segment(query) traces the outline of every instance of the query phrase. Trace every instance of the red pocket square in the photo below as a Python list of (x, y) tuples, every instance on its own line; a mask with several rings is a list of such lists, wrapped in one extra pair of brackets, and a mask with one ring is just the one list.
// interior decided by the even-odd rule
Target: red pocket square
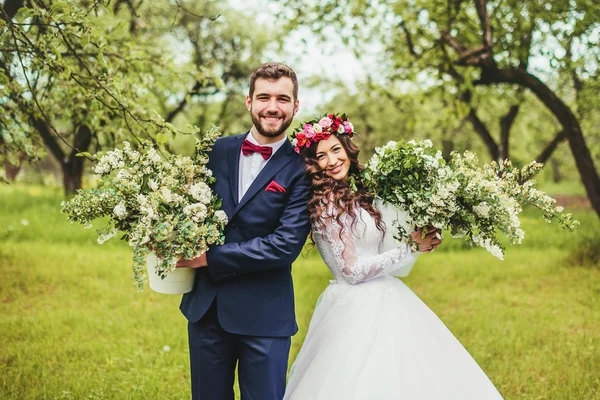
[(273, 180), (269, 184), (266, 188), (265, 191), (280, 192), (286, 192), (286, 189), (284, 188)]

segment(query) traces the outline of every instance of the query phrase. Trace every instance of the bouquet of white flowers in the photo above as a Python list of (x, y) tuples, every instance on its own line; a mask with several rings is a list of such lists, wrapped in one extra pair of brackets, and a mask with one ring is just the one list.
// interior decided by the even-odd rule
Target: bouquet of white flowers
[[(453, 151), (449, 163), (445, 161), (440, 151), (433, 149), (431, 140), (412, 141), (388, 142), (385, 146), (377, 148), (362, 174), (362, 180), (384, 204), (388, 203), (406, 211), (413, 226), (432, 227), (450, 231), (453, 237), (465, 238), (471, 245), (481, 246), (496, 257), (503, 259), (504, 247), (497, 233), (502, 231), (510, 240), (511, 244), (521, 243), (524, 236), (518, 216), (525, 204), (533, 205), (542, 211), (544, 219), (549, 222), (556, 218), (564, 228), (572, 231), (580, 223), (572, 219), (571, 214), (564, 214), (562, 207), (554, 206), (555, 200), (533, 186), (535, 182), (531, 178), (541, 169), (542, 164), (532, 162), (521, 169), (513, 168), (508, 160), (498, 163), (493, 162), (480, 168), (476, 156), (467, 150), (463, 155)], [(406, 242), (412, 242), (406, 224), (396, 224), (395, 238)]]
[(154, 147), (146, 143), (138, 150), (134, 150), (129, 143), (125, 142), (123, 148), (107, 152), (93, 169), (99, 181), (98, 188), (79, 191), (74, 198), (61, 204), (62, 212), (66, 214), (71, 222), (79, 222), (91, 229), (93, 220), (102, 217), (108, 217), (108, 225), (98, 230), (98, 243), (102, 244), (120, 231), (124, 232), (122, 239), (126, 239), (133, 250), (133, 268), (135, 281), (139, 290), (144, 286), (146, 256), (152, 251), (158, 259), (157, 273), (162, 279), (173, 270), (179, 258), (192, 259), (204, 253), (210, 245), (224, 243), (223, 230), (228, 221), (224, 211), (219, 210), (221, 203), (209, 186), (215, 180), (207, 166), (209, 152), (220, 134), (217, 128), (211, 128), (197, 139), (195, 150), (191, 157), (175, 155), (160, 156)]

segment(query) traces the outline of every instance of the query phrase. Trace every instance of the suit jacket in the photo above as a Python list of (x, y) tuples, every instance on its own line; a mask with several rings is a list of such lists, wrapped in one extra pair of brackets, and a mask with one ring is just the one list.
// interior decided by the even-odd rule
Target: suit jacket
[[(198, 269), (193, 290), (183, 296), (180, 307), (182, 312), (190, 322), (196, 322), (203, 316), (216, 296), (219, 322), (225, 331), (242, 335), (284, 337), (297, 333), (295, 317), (291, 264), (298, 256), (305, 242), (310, 229), (307, 205), (310, 195), (310, 182), (304, 173), (304, 163), (300, 156), (294, 152), (291, 144), (288, 140), (272, 156), (238, 204), (239, 157), (245, 134), (219, 138), (213, 147), (208, 164), (216, 179), (213, 189), (222, 200), (222, 208), (230, 219), (225, 229), (225, 245), (211, 247), (207, 252), (208, 266)], [(286, 191), (268, 191), (264, 189), (274, 181)]]

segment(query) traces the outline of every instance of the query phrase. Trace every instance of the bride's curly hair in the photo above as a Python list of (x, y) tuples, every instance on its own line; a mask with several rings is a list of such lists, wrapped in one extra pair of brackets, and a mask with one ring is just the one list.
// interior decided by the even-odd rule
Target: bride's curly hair
[[(381, 214), (373, 205), (373, 198), (368, 192), (359, 177), (360, 172), (365, 168), (358, 160), (359, 149), (347, 134), (336, 135), (344, 149), (350, 161), (349, 176), (354, 174), (356, 190), (352, 190), (348, 182), (332, 178), (325, 173), (318, 164), (316, 157), (317, 143), (301, 150), (304, 157), (306, 174), (312, 179), (312, 197), (308, 204), (311, 226), (319, 226), (324, 227), (323, 217), (328, 218), (326, 211), (331, 203), (335, 211), (336, 221), (343, 227), (341, 219), (344, 214), (350, 215), (353, 227), (357, 219), (357, 206), (364, 209), (374, 218), (376, 226), (380, 231), (385, 232), (385, 226), (381, 218)], [(311, 231), (311, 240), (314, 238)]]

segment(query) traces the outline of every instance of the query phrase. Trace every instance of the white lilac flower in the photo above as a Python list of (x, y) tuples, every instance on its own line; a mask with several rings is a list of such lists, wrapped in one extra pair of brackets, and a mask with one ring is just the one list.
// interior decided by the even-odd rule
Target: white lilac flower
[(473, 206), (473, 209), (477, 215), (483, 218), (488, 218), (489, 216), (490, 207), (487, 203), (483, 202), (475, 206)]
[[(495, 233), (489, 231), (490, 225), (510, 238), (513, 243), (520, 243), (524, 236), (518, 216), (522, 210), (520, 202), (534, 205), (542, 210), (545, 218), (557, 217), (565, 229), (573, 229), (576, 224), (570, 215), (558, 216), (563, 209), (554, 205), (556, 201), (534, 187), (530, 179), (522, 185), (517, 180), (524, 176), (531, 177), (540, 167), (534, 164), (524, 167), (521, 171), (512, 168), (510, 162), (492, 163), (479, 168), (477, 157), (471, 152), (458, 153), (452, 152), (450, 161), (446, 164), (439, 149), (433, 157), (431, 149), (433, 145), (430, 140), (418, 141), (412, 140), (406, 143), (389, 142), (384, 146), (376, 148), (373, 156), (367, 163), (363, 181), (367, 186), (371, 186), (377, 196), (407, 211), (415, 224), (419, 226), (430, 225), (451, 230), (453, 236), (463, 237), (468, 236), (473, 244), (483, 247), (496, 257), (503, 258), (503, 252)], [(468, 216), (473, 213), (482, 219), (474, 220)], [(405, 174), (407, 168), (419, 174)], [(400, 229), (401, 236), (407, 234)]]
[(122, 202), (121, 202), (115, 206), (113, 210), (114, 215), (119, 219), (121, 220), (127, 216), (127, 210), (125, 204)]
[(227, 224), (228, 220), (227, 214), (222, 210), (218, 210), (215, 212), (215, 216), (219, 222), (220, 222), (224, 225)]
[(161, 161), (161, 159), (159, 155), (154, 148), (150, 148), (147, 153), (147, 157), (149, 161), (150, 161), (154, 164), (159, 164)]
[(98, 244), (102, 244), (106, 242), (108, 240), (115, 236), (119, 232), (115, 229), (112, 229), (107, 232), (102, 233), (97, 239)]
[[(168, 262), (158, 266), (164, 276), (172, 270), (177, 259), (185, 255), (202, 253), (210, 245), (223, 243), (223, 228), (227, 220), (226, 213), (216, 209), (212, 203), (213, 193), (209, 186), (213, 172), (206, 167), (209, 149), (215, 142), (219, 132), (215, 128), (199, 136), (193, 157), (173, 156), (163, 159), (157, 151), (149, 146), (142, 146), (139, 151), (132, 150), (130, 143), (124, 143), (122, 150), (116, 149), (102, 156), (94, 168), (95, 176), (105, 182), (100, 188), (80, 192), (71, 201), (61, 203), (61, 210), (66, 213), (70, 222), (79, 222), (89, 227), (89, 222), (100, 216), (108, 215), (110, 227), (121, 226), (128, 237), (129, 245), (133, 248), (134, 272), (138, 288), (142, 288), (145, 256), (150, 248)], [(115, 235), (117, 230), (106, 228), (98, 231), (98, 240), (101, 244)], [(142, 182), (146, 182), (150, 192), (142, 191)], [(188, 191), (191, 186), (195, 199)]]
[(377, 172), (378, 168), (379, 161), (379, 157), (375, 154), (369, 161), (368, 168), (372, 170), (374, 173)]
[(159, 189), (159, 184), (153, 179), (149, 179), (148, 181), (148, 185), (151, 190), (156, 191)]
[(131, 174), (125, 169), (120, 169), (116, 177), (117, 180), (128, 180), (131, 178)]
[(161, 187), (160, 192), (161, 197), (163, 202), (168, 204), (172, 202), (174, 202), (174, 198), (173, 193), (169, 188), (165, 187)]
[(196, 200), (204, 204), (209, 204), (212, 197), (212, 193), (209, 186), (203, 182), (198, 182), (190, 186), (189, 194)]
[(200, 203), (196, 203), (186, 206), (183, 210), (184, 214), (190, 216), (195, 222), (199, 222), (204, 221), (207, 215), (208, 208), (204, 204)]

